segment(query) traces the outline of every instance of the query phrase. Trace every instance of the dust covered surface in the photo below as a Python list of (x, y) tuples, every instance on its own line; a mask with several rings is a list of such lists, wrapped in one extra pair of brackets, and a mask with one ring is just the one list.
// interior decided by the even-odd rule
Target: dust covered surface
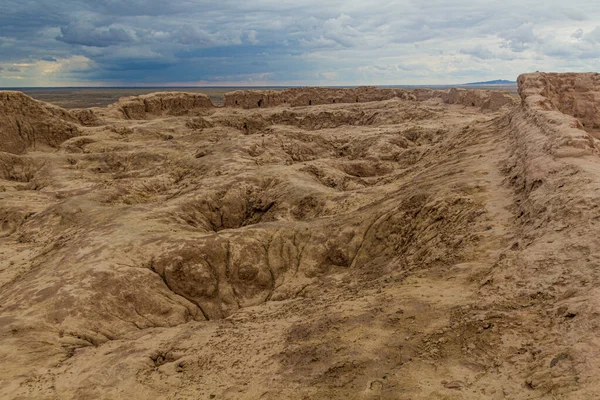
[(361, 88), (364, 100), (354, 101), (357, 92), (297, 90), (282, 103), (285, 92), (236, 92), (226, 96), (226, 107), (214, 107), (207, 96), (196, 94), (165, 93), (125, 99), (105, 108), (63, 110), (15, 93), (0, 92), (0, 257), (0, 398), (43, 399), (493, 399), (600, 398), (598, 324), (600, 223), (597, 127), (597, 75), (530, 74), (519, 77), (521, 104), (507, 94), (466, 90), (381, 92)]

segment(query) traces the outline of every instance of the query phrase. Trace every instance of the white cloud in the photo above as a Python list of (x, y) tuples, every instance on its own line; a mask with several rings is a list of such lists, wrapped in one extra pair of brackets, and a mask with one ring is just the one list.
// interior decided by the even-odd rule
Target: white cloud
[(106, 47), (132, 41), (134, 39), (124, 28), (111, 26), (105, 27), (95, 27), (92, 23), (88, 22), (77, 21), (61, 28), (61, 34), (55, 38), (68, 44), (89, 46), (96, 47)]
[(323, 26), (323, 37), (339, 44), (345, 47), (353, 47), (360, 43), (361, 34), (357, 29), (352, 26), (353, 24), (352, 18), (342, 13), (339, 17), (326, 20)]
[(483, 60), (492, 59), (496, 57), (494, 53), (490, 50), (488, 46), (480, 44), (469, 48), (460, 49), (460, 53), (472, 56)]
[(591, 32), (587, 33), (582, 36), (586, 41), (594, 43), (600, 43), (600, 26), (596, 26)]
[(253, 45), (257, 45), (259, 42), (257, 38), (257, 32), (254, 30), (249, 30), (251, 31), (247, 32), (246, 37), (248, 42)]
[[(570, 68), (579, 71), (600, 69), (600, 9), (594, 1), (574, 0), (568, 3), (556, 0), (506, 0), (502, 2), (487, 0), (432, 0), (425, 2), (414, 0), (292, 0), (222, 0), (217, 2), (210, 0), (72, 0), (65, 2), (50, 0), (3, 0), (0, 4), (0, 63), (5, 68), (0, 73), (0, 86), (11, 84), (7, 74), (23, 76), (35, 83), (35, 76), (7, 70), (7, 64), (35, 64), (43, 80), (135, 83), (190, 82), (230, 82), (237, 77), (244, 82), (252, 79), (279, 84), (292, 81), (310, 85), (332, 79), (341, 84), (395, 84), (444, 83), (502, 78), (513, 79), (520, 73), (532, 70), (556, 70)], [(83, 65), (69, 69), (65, 60)]]
[(577, 39), (581, 39), (583, 36), (583, 29), (579, 28), (571, 35), (572, 38)]
[(318, 78), (323, 78), (326, 80), (330, 81), (334, 81), (338, 79), (339, 77), (338, 73), (334, 71), (324, 71), (326, 72), (321, 72), (318, 74)]
[[(80, 73), (94, 69), (95, 63), (90, 59), (83, 56), (71, 56), (73, 57), (55, 59), (51, 61), (47, 60), (38, 60), (28, 63), (21, 63), (3, 64), (0, 69), (0, 80), (9, 81), (16, 80), (21, 81), (26, 80), (31, 83), (29, 86), (51, 86), (56, 84), (56, 82), (68, 82), (73, 73)], [(12, 74), (12, 72), (18, 72), (18, 75)]]
[(513, 52), (517, 52), (517, 53), (525, 51), (529, 47), (539, 41), (533, 30), (533, 23), (525, 23), (514, 29), (509, 30), (505, 32), (502, 32), (498, 35), (505, 40), (504, 46), (510, 48)]

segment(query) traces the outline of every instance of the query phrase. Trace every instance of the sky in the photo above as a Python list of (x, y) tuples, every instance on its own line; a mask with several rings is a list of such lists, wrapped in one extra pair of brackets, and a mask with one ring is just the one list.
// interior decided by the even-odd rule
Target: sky
[(0, 0), (0, 87), (55, 86), (205, 86), (402, 85), (451, 84), (498, 79), (515, 80), (520, 73), (537, 71), (600, 71), (600, 6), (596, 0), (545, 1), (515, 0), (492, 1), (482, 0), (212, 0)]

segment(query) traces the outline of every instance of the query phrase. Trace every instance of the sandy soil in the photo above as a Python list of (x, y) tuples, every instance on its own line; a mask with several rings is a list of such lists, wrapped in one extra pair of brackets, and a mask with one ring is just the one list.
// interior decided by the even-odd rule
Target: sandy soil
[[(198, 95), (128, 99), (107, 108), (68, 112), (13, 93), (0, 95), (2, 151), (0, 155), (0, 398), (71, 399), (576, 399), (600, 397), (600, 348), (597, 343), (600, 227), (598, 146), (589, 110), (594, 106), (596, 75), (574, 76), (531, 74), (519, 78), (522, 103), (495, 107), (478, 93), (461, 95), (464, 104), (450, 104), (448, 96), (432, 96), (419, 102), (416, 96), (361, 103), (244, 109), (206, 107)], [(556, 104), (571, 100), (586, 115), (585, 126), (565, 108), (558, 109), (547, 86), (557, 79), (577, 88)], [(587, 82), (588, 95), (582, 95), (581, 82)]]

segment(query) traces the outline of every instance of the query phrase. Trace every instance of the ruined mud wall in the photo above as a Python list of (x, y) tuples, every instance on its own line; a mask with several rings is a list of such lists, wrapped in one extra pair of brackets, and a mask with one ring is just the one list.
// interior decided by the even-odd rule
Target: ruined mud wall
[(264, 90), (243, 90), (226, 93), (224, 103), (226, 107), (240, 107), (245, 109), (271, 107), (283, 105), (295, 107), (300, 106), (318, 105), (344, 103), (356, 103), (388, 100), (394, 98), (410, 99), (410, 93), (401, 89), (388, 89), (373, 87), (365, 87), (337, 89), (335, 88), (309, 88), (291, 88), (280, 91)]
[(497, 111), (500, 107), (517, 105), (517, 101), (508, 94), (497, 91), (457, 89), (440, 90), (418, 89), (411, 91), (395, 88), (359, 87), (357, 88), (338, 89), (330, 88), (291, 88), (280, 91), (264, 90), (235, 91), (225, 94), (225, 107), (238, 107), (246, 109), (282, 106), (303, 106), (344, 103), (356, 103), (382, 101), (397, 98), (406, 100), (421, 101), (437, 98), (448, 104), (458, 104)]
[(78, 120), (66, 110), (35, 100), (19, 92), (6, 91), (0, 93), (0, 151), (17, 154), (23, 153), (30, 147), (46, 146), (55, 147), (64, 141), (81, 133), (77, 126)]
[(98, 116), (94, 110), (95, 109), (72, 109), (67, 111), (76, 119), (77, 119), (80, 124), (84, 126), (96, 126), (102, 124), (102, 120)]
[(538, 107), (543, 110), (552, 111), (559, 111), (564, 114), (577, 118), (584, 130), (597, 134), (600, 130), (600, 74), (596, 73), (535, 73), (521, 75), (518, 80), (519, 86), (519, 94), (528, 107)]
[(285, 104), (292, 106), (300, 106), (326, 104), (347, 103), (357, 103), (388, 100), (394, 98), (399, 98), (408, 99), (408, 92), (401, 89), (386, 89), (374, 87), (359, 87), (357, 88), (340, 89), (328, 88), (293, 88), (287, 89), (282, 92), (282, 99)]
[(213, 103), (207, 95), (199, 93), (166, 92), (154, 93), (146, 95), (123, 98), (109, 107), (110, 109), (117, 110), (127, 119), (145, 119), (154, 116), (158, 116), (171, 115), (175, 116), (184, 115), (199, 109), (214, 108)]
[(437, 98), (441, 99), (444, 103), (461, 105), (475, 107), (487, 110), (495, 111), (505, 106), (515, 106), (518, 101), (507, 93), (501, 91), (485, 90), (476, 90), (457, 88), (450, 88), (452, 89), (440, 90), (418, 89), (413, 90), (412, 93), (418, 101), (423, 101)]
[[(591, 342), (590, 321), (595, 317), (595, 294), (585, 288), (588, 282), (594, 282), (597, 261), (588, 255), (598, 248), (600, 208), (597, 173), (599, 160), (594, 138), (573, 115), (574, 103), (594, 90), (590, 83), (590, 74), (534, 74), (521, 75), (518, 80), (522, 104), (497, 122), (493, 133), (499, 137), (508, 136), (507, 149), (510, 155), (502, 167), (506, 184), (514, 194), (513, 222), (515, 226), (510, 249), (503, 251), (484, 282), (480, 296), (495, 295), (505, 299), (517, 295), (521, 298), (533, 299), (526, 311), (516, 311), (530, 320), (535, 320), (531, 315), (540, 315), (550, 335), (538, 341), (539, 349), (546, 349), (553, 346), (573, 358), (573, 365), (568, 367), (572, 373), (548, 374), (548, 360), (554, 360), (556, 349), (546, 353), (544, 363), (539, 362), (540, 356), (527, 365), (526, 372), (532, 381), (531, 388), (551, 388), (582, 387), (596, 382), (588, 372), (593, 364), (597, 370), (598, 352), (590, 346), (580, 350), (579, 343)], [(573, 323), (564, 323), (573, 316), (578, 319)], [(599, 396), (578, 394), (582, 398)]]
[(519, 91), (522, 101), (521, 107), (515, 111), (515, 120), (523, 125), (522, 129), (539, 129), (546, 138), (546, 149), (558, 157), (582, 155), (596, 153), (598, 150), (593, 135), (599, 136), (593, 127), (599, 127), (600, 117), (598, 113), (598, 106), (600, 102), (600, 75), (587, 73), (583, 74), (568, 73), (564, 74), (552, 73), (521, 74), (518, 79)]
[(224, 107), (239, 107), (247, 109), (251, 108), (272, 107), (284, 104), (284, 100), (281, 91), (267, 90), (239, 90), (237, 91), (229, 92), (224, 95)]
[[(522, 233), (529, 241), (541, 235), (541, 228), (547, 228), (556, 232), (564, 230), (559, 221), (575, 221), (581, 217), (582, 204), (571, 206), (566, 203), (578, 200), (573, 194), (585, 190), (589, 182), (584, 184), (585, 179), (585, 169), (580, 162), (581, 157), (599, 154), (597, 142), (592, 135), (585, 131), (580, 121), (572, 115), (560, 111), (559, 107), (565, 110), (573, 110), (572, 104), (559, 106), (560, 98), (572, 98), (567, 94), (577, 92), (576, 83), (589, 79), (589, 74), (556, 74), (534, 73), (519, 76), (518, 81), (522, 103), (503, 119), (501, 126), (508, 134), (512, 142), (510, 147), (513, 152), (504, 169), (507, 175), (507, 181), (513, 188), (519, 200), (519, 221), (523, 227)], [(589, 90), (582, 90), (578, 93), (585, 93)], [(560, 89), (564, 94), (557, 93)], [(587, 208), (584, 201), (583, 208)]]

